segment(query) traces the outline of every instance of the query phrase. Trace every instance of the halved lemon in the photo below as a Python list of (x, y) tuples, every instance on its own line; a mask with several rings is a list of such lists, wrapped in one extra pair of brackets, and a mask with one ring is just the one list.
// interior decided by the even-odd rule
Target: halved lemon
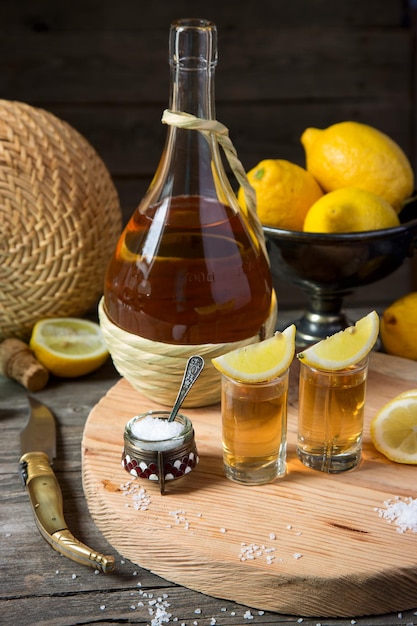
[(107, 347), (102, 336), (101, 329), (97, 323), (87, 320), (70, 317), (66, 318), (58, 318), (44, 319), (37, 322), (32, 331), (30, 346), (36, 357), (54, 376), (74, 378), (85, 375), (97, 369), (105, 362), (109, 355)]
[(332, 371), (341, 370), (359, 362), (371, 351), (375, 344), (379, 333), (379, 318), (377, 312), (373, 311), (357, 321), (355, 325), (338, 332), (308, 348), (297, 355), (298, 359), (307, 364), (318, 369)]
[(223, 374), (235, 380), (243, 382), (265, 382), (277, 377), (287, 369), (294, 358), (296, 329), (294, 323), (281, 332), (277, 332), (271, 337), (258, 343), (239, 348), (218, 357), (212, 359), (213, 366)]
[(370, 425), (370, 432), (372, 441), (376, 449), (389, 459), (397, 463), (412, 464), (417, 464), (417, 390), (411, 390), (411, 391), (400, 394), (381, 408), (373, 418)]

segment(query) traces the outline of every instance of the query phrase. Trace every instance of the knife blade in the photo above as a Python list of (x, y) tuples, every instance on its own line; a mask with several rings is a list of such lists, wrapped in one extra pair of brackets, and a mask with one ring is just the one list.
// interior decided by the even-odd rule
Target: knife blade
[(31, 396), (28, 396), (30, 412), (28, 421), (20, 436), (21, 450), (22, 455), (19, 462), (19, 472), (30, 499), (36, 524), (43, 538), (58, 552), (78, 563), (89, 566), (107, 573), (114, 570), (114, 557), (104, 555), (93, 550), (75, 538), (68, 528), (64, 518), (62, 492), (51, 465), (56, 455), (56, 425), (55, 418), (49, 408)]

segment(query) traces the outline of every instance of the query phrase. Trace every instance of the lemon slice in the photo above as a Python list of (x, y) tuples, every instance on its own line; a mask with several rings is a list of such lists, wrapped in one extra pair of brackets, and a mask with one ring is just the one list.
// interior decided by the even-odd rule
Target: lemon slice
[(413, 397), (417, 398), (417, 389), (413, 389), (403, 392), (396, 397), (401, 398)]
[(362, 360), (372, 349), (378, 337), (379, 331), (379, 318), (377, 312), (373, 311), (362, 318), (353, 326), (347, 328), (321, 341), (300, 353), (297, 356), (301, 361), (311, 366), (321, 370), (335, 371), (344, 369)]
[(39, 362), (45, 366), (55, 376), (72, 378), (82, 376), (95, 370), (105, 362), (108, 356), (108, 351), (98, 324), (87, 320), (76, 318), (54, 318), (39, 320), (34, 326), (30, 341), (30, 346)]
[(401, 394), (383, 406), (373, 418), (370, 425), (370, 430), (371, 438), (376, 449), (389, 459), (397, 463), (412, 464), (417, 464), (417, 390), (412, 390), (412, 392), (406, 392)]
[(271, 337), (258, 343), (239, 348), (218, 357), (212, 359), (213, 366), (223, 374), (235, 380), (243, 382), (263, 382), (271, 380), (284, 372), (292, 362), (295, 350), (295, 335), (296, 329), (294, 323), (282, 332), (277, 332)]

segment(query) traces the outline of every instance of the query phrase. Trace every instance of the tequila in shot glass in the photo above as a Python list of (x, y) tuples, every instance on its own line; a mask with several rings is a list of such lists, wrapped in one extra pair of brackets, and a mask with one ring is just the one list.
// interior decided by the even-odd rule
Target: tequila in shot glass
[(361, 457), (362, 439), (369, 355), (377, 340), (379, 331), (379, 315), (373, 310), (351, 326), (324, 339), (297, 354), (300, 364), (297, 455), (304, 465), (328, 473), (336, 473), (355, 468), (359, 463)]
[(300, 361), (298, 431), (297, 454), (303, 464), (314, 469), (329, 473), (337, 473), (357, 467), (361, 457), (361, 453), (368, 364), (368, 356), (358, 363), (341, 370), (329, 371), (317, 369)]
[(287, 405), (289, 378), (289, 369), (295, 353), (295, 325), (293, 324), (281, 332), (276, 331), (273, 336), (260, 342), (241, 347), (213, 359), (212, 363), (221, 373), (222, 390), (221, 401), (224, 473), (229, 479), (248, 485), (256, 485), (270, 482), (286, 473), (286, 451)]
[(249, 485), (268, 483), (285, 474), (286, 470), (286, 453), (288, 370), (269, 382), (240, 382), (222, 374), (222, 393), (221, 400), (222, 422), (223, 460), (225, 474), (229, 479)]

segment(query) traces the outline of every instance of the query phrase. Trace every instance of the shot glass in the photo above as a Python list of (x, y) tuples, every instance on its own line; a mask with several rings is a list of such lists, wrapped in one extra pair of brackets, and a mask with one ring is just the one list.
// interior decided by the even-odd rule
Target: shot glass
[(257, 485), (267, 483), (286, 473), (286, 442), (287, 420), (288, 370), (280, 376), (269, 382), (251, 383), (239, 382), (222, 375), (221, 411), (222, 415), (223, 462), (225, 475), (231, 480), (248, 485)]
[(329, 473), (338, 473), (355, 468), (360, 463), (361, 455), (368, 361), (368, 356), (358, 363), (346, 369), (335, 371), (318, 370), (300, 361), (297, 455), (303, 464), (313, 469)]

